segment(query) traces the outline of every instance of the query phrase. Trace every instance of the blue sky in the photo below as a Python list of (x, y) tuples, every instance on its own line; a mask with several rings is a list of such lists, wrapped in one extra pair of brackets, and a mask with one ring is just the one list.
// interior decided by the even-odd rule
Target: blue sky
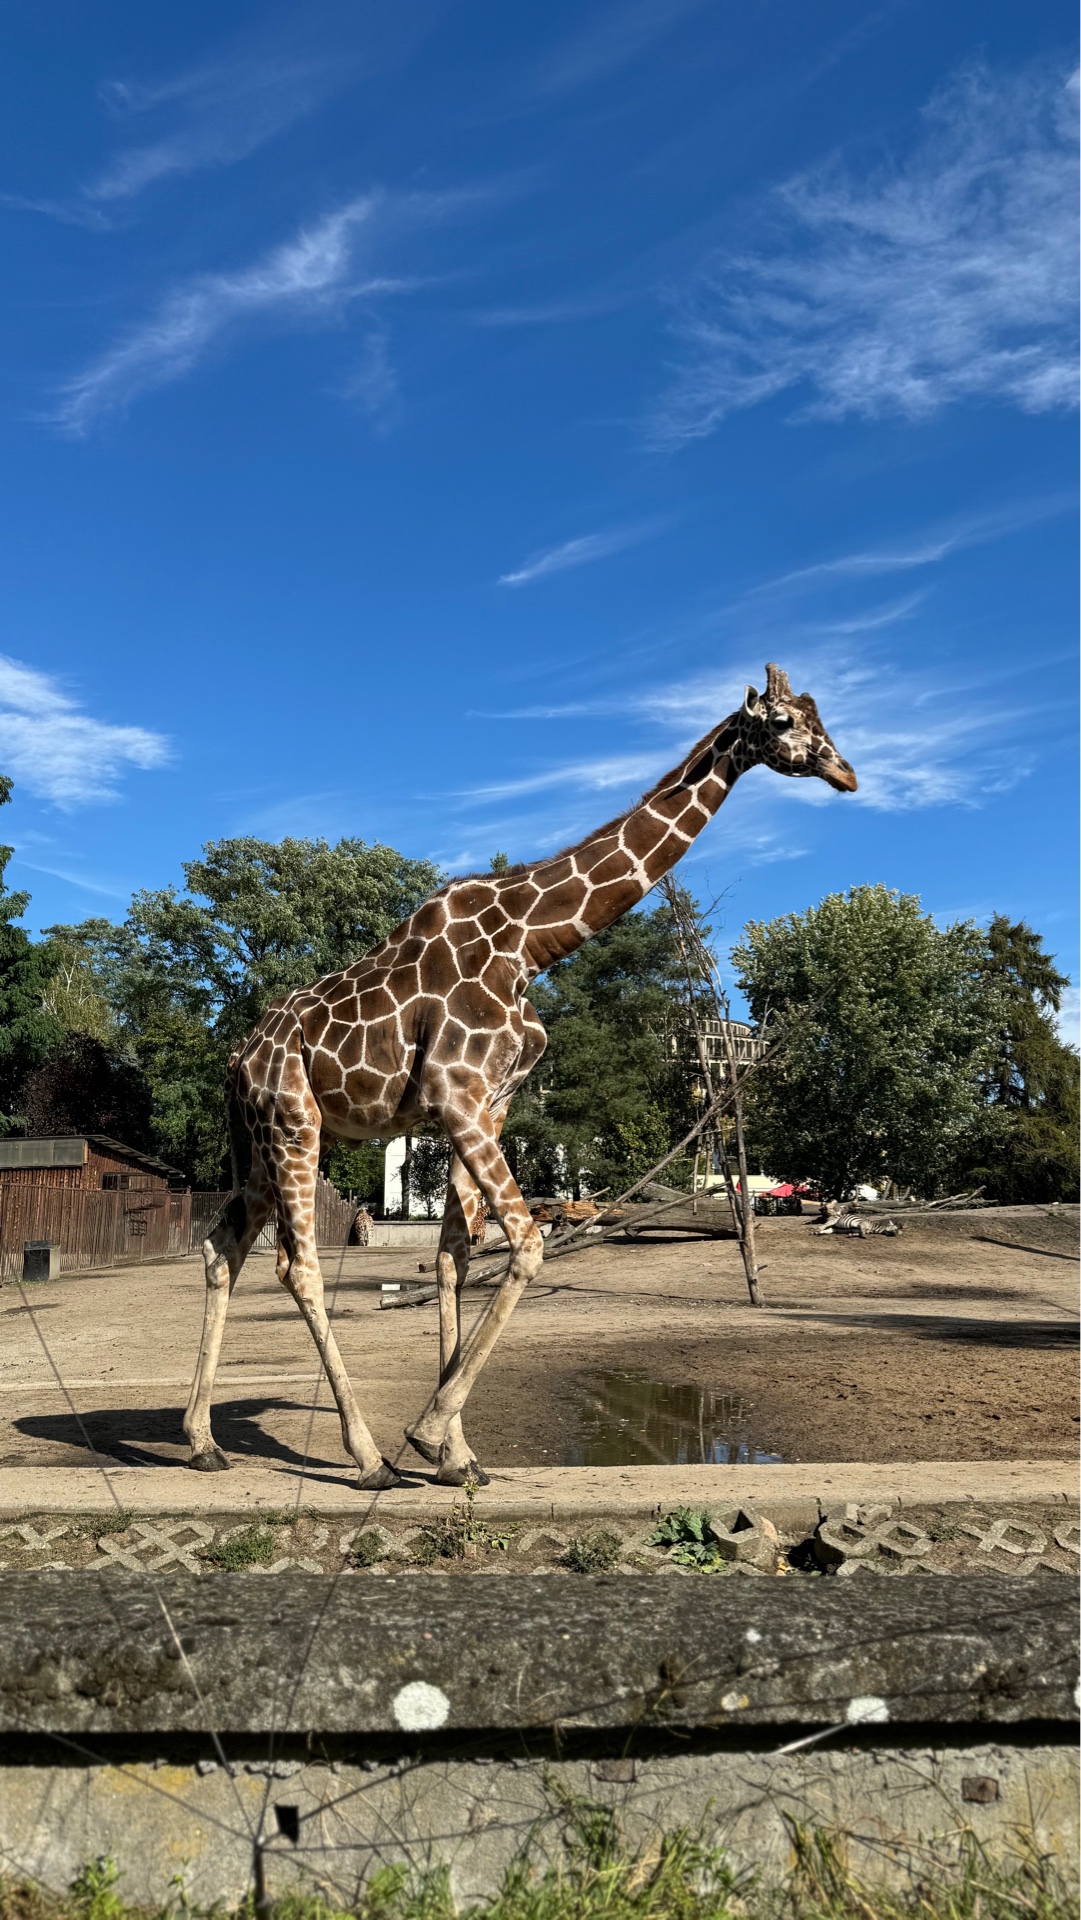
[(725, 927), (806, 906), (829, 890), (871, 880), (918, 892), (936, 916), (1026, 916), (1075, 975), (1074, 47), (1066, 6), (686, 0), (251, 5), (21, 4), (9, 8), (0, 133), (2, 586), (0, 764), (17, 782), (2, 828), (17, 850), (8, 877), (34, 894), (28, 925), (123, 913), (133, 888), (166, 884), (211, 837), (358, 834), (460, 868), (550, 851), (622, 808), (777, 660), (807, 689), (862, 783), (855, 800), (758, 771), (741, 784), (683, 868), (700, 894), (726, 892)]

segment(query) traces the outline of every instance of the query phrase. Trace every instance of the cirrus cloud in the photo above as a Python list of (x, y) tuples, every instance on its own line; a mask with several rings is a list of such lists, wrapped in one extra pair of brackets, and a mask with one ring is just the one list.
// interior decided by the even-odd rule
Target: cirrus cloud
[(1075, 404), (1077, 214), (1074, 159), (1077, 83), (1041, 72), (1002, 77), (974, 67), (940, 92), (925, 109), (923, 135), (906, 159), (858, 178), (837, 161), (794, 177), (781, 187), (767, 216), (772, 245), (711, 263), (682, 307), (675, 328), (685, 348), (684, 362), (650, 425), (654, 445), (671, 447), (708, 434), (729, 414), (794, 389), (806, 395), (799, 418), (929, 418), (954, 402), (991, 398), (1034, 413)]
[[(242, 320), (277, 310), (311, 311), (345, 294), (351, 278), (357, 231), (373, 217), (377, 196), (367, 195), (355, 199), (238, 272), (199, 274), (166, 297), (152, 317), (133, 329), (62, 387), (52, 422), (73, 435), (83, 436), (99, 417), (130, 402), (141, 393), (187, 374), (222, 331)], [(348, 289), (353, 293), (385, 291), (398, 283), (374, 281)]]

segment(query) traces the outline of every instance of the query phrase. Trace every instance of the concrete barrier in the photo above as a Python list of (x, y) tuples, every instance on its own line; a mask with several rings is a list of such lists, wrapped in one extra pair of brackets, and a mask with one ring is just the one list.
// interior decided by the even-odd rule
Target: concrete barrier
[(376, 1863), (446, 1861), (460, 1900), (489, 1895), (527, 1840), (540, 1860), (559, 1858), (577, 1799), (616, 1810), (633, 1844), (661, 1825), (701, 1826), (742, 1864), (779, 1877), (790, 1857), (787, 1817), (847, 1834), (853, 1865), (881, 1878), (950, 1859), (966, 1831), (994, 1852), (1021, 1826), (1068, 1869), (1077, 1843), (1075, 1587), (1059, 1575), (1025, 1581), (944, 1577), (898, 1581), (680, 1580), (389, 1576), (374, 1584), (319, 1576), (162, 1578), (119, 1573), (0, 1575), (0, 1730), (0, 1855), (6, 1870), (63, 1887), (86, 1858), (112, 1853), (127, 1900), (160, 1904), (176, 1875), (195, 1904), (239, 1899), (255, 1875), (270, 1892), (301, 1882), (348, 1901)]
[[(414, 1221), (377, 1220), (369, 1230), (369, 1246), (373, 1248), (428, 1248), (435, 1249), (438, 1245), (442, 1223), (437, 1220), (430, 1223)], [(506, 1246), (506, 1238), (497, 1222), (488, 1222), (483, 1245), (493, 1247)]]

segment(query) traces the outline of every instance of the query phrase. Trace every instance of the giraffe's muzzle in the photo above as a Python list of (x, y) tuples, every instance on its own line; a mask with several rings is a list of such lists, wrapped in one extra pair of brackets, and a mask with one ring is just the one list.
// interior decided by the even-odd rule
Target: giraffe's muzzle
[(834, 790), (841, 792), (855, 792), (858, 788), (857, 778), (852, 768), (846, 763), (839, 759), (822, 769), (823, 777)]

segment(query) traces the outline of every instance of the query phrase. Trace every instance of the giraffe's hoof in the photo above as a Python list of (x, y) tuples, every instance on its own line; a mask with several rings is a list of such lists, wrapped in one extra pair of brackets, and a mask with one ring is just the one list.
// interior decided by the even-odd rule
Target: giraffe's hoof
[(379, 1491), (400, 1487), (403, 1483), (402, 1478), (388, 1461), (383, 1459), (377, 1468), (359, 1478), (358, 1486), (361, 1491)]
[(219, 1447), (212, 1445), (209, 1449), (192, 1455), (186, 1464), (192, 1470), (207, 1473), (212, 1473), (230, 1470), (230, 1462)]
[(430, 1446), (415, 1434), (407, 1429), (405, 1433), (405, 1439), (421, 1457), (431, 1464), (438, 1465), (441, 1457), (439, 1448)]
[(464, 1467), (441, 1463), (435, 1477), (436, 1484), (457, 1487), (471, 1486), (482, 1487), (490, 1484), (490, 1478), (479, 1465), (476, 1460), (472, 1460)]

